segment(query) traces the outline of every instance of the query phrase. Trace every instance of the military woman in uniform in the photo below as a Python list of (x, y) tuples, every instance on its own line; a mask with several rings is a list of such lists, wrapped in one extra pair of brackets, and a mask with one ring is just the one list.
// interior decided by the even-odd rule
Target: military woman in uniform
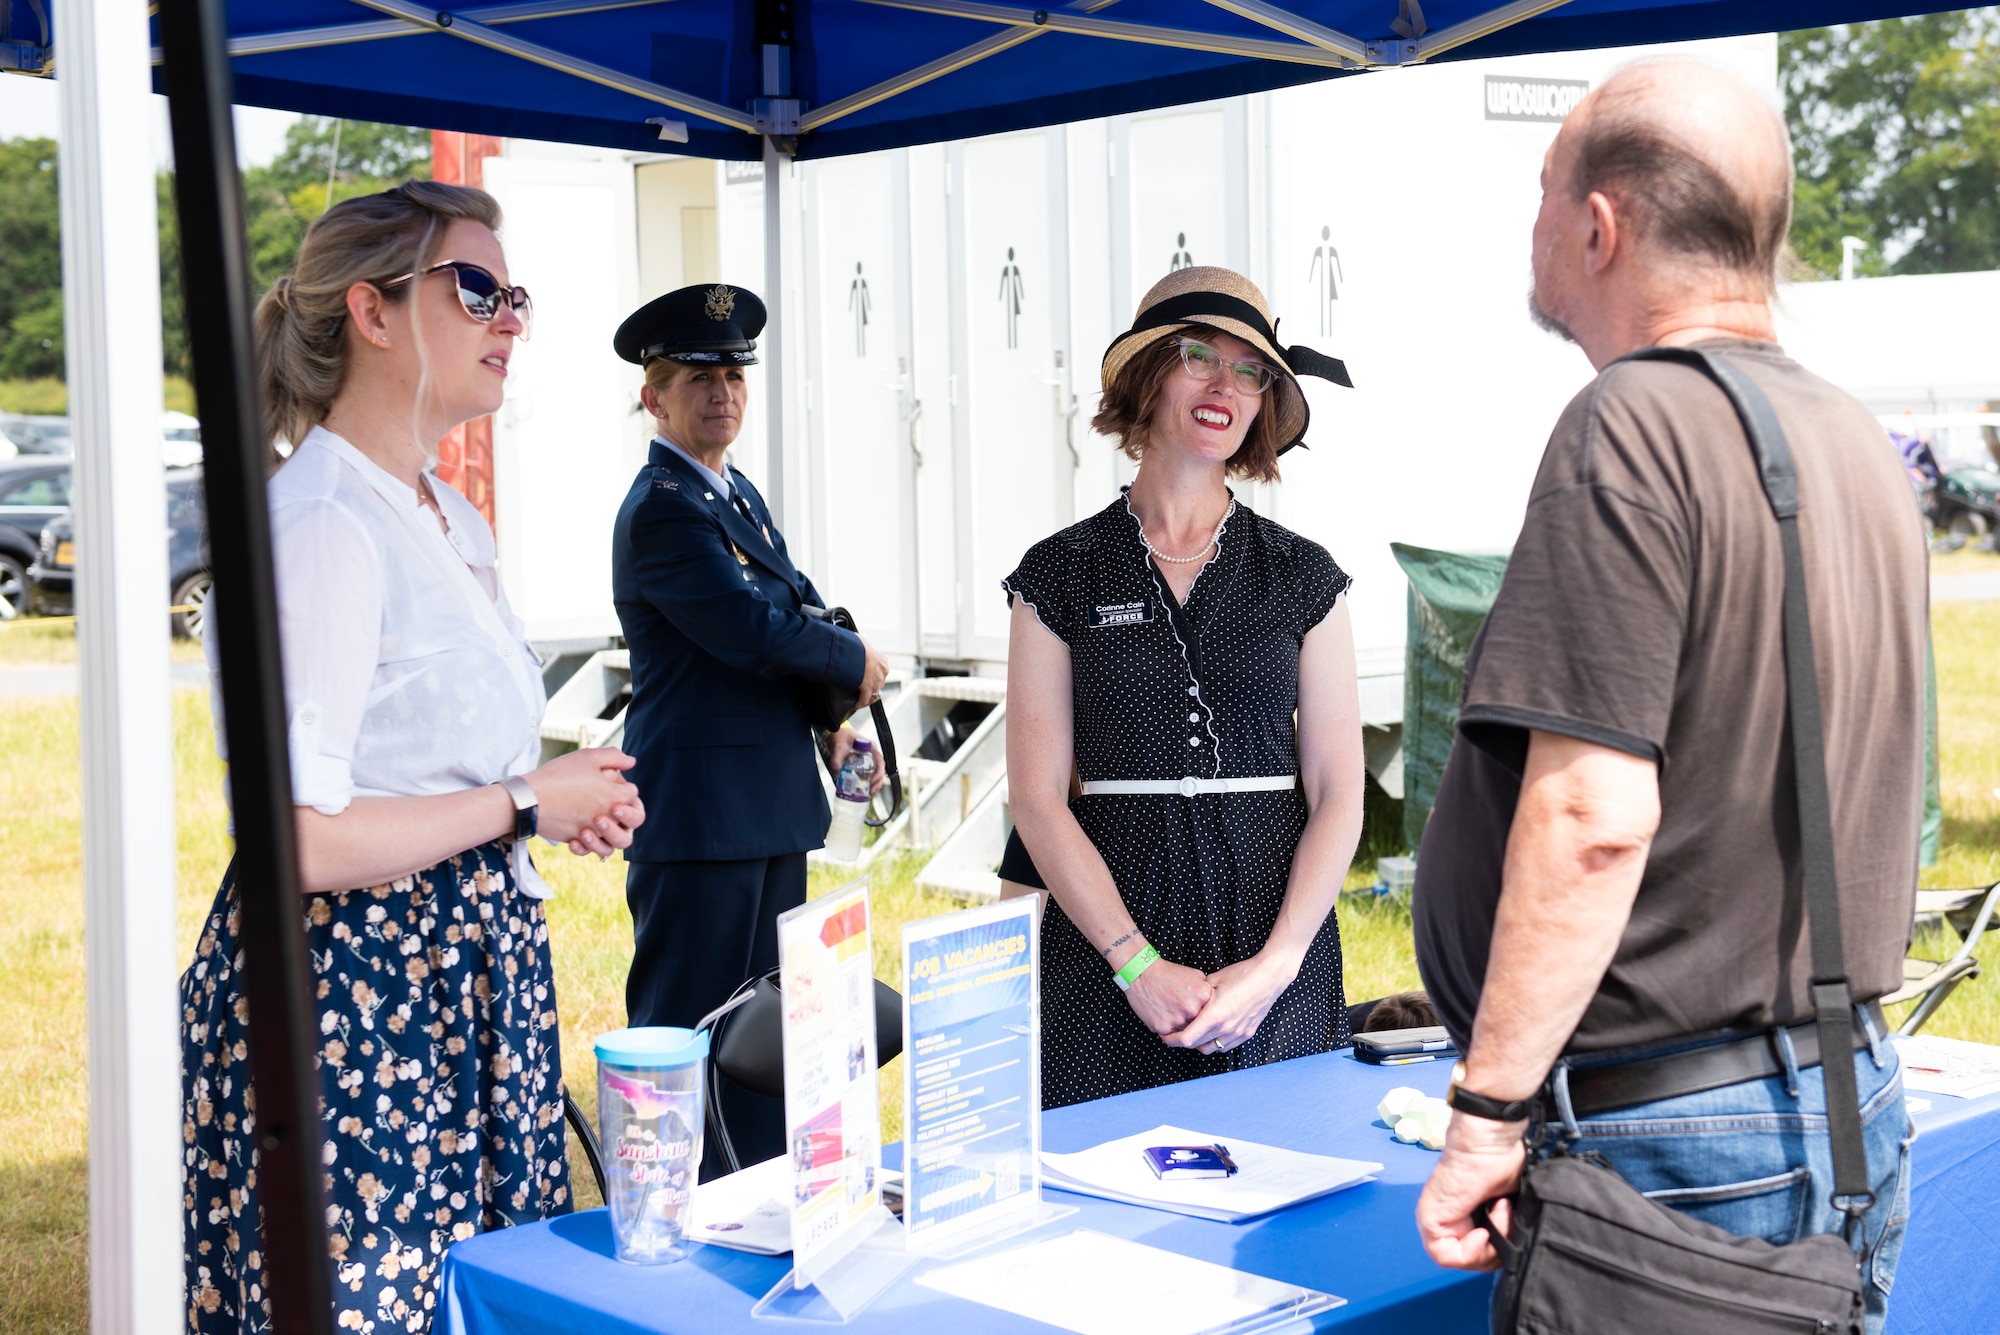
[[(623, 744), (637, 762), (629, 776), (646, 798), (649, 818), (625, 854), (635, 943), (626, 991), (630, 1024), (691, 1026), (748, 978), (777, 966), (775, 919), (806, 899), (806, 853), (822, 845), (831, 816), (817, 772), (818, 756), (799, 692), (803, 682), (851, 688), (858, 708), (878, 698), (888, 665), (862, 638), (801, 611), (827, 603), (789, 555), (783, 534), (757, 488), (726, 457), (742, 428), (765, 308), (754, 293), (721, 284), (682, 288), (648, 303), (624, 322), (613, 340), (618, 356), (646, 368), (641, 403), (657, 427), (648, 456), (620, 508), (613, 536), (613, 595), (630, 654), (633, 692)], [(782, 1106), (726, 1083), (717, 1093), (742, 1163), (756, 1162), (784, 1151)], [(845, 728), (831, 739), (836, 766), (853, 744)]]

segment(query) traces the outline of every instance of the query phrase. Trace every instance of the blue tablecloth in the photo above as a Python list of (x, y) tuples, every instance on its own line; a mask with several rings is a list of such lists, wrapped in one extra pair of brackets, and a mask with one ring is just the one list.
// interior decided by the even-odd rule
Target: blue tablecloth
[(1919, 1135), (1912, 1148), (1910, 1225), (1890, 1300), (1887, 1335), (1961, 1335), (1965, 1332), (2000, 1329), (2000, 1094), (1969, 1101), (1929, 1093), (1911, 1096), (1931, 1100), (1933, 1108), (1912, 1117)]
[[(1085, 1227), (1338, 1295), (1349, 1303), (1322, 1316), (1316, 1326), (1351, 1332), (1484, 1332), (1490, 1277), (1440, 1270), (1424, 1255), (1413, 1222), (1415, 1202), (1436, 1155), (1395, 1141), (1375, 1120), (1375, 1105), (1388, 1088), (1410, 1084), (1441, 1095), (1449, 1074), (1444, 1063), (1381, 1070), (1341, 1051), (1048, 1112), (1044, 1119), (1044, 1148), (1065, 1153), (1165, 1123), (1262, 1143), (1384, 1162), (1379, 1180), (1246, 1225), (1226, 1225), (1051, 1191), (1049, 1198), (1082, 1210), (1047, 1227), (1056, 1232)], [(706, 1246), (680, 1264), (635, 1268), (612, 1260), (608, 1218), (602, 1210), (476, 1237), (447, 1254), (440, 1330), (450, 1335), (698, 1335), (751, 1329), (750, 1307), (786, 1273), (790, 1258), (764, 1258)], [(1891, 1307), (1890, 1330), (1898, 1335), (1960, 1332), (2000, 1321), (2000, 1096), (1968, 1103), (1934, 1096), (1935, 1109), (1916, 1118), (1921, 1133), (1913, 1155), (1912, 1222)], [(927, 1267), (919, 1264), (850, 1325), (856, 1335), (927, 1328), (972, 1335), (1047, 1329), (996, 1310), (943, 1297), (910, 1282)]]

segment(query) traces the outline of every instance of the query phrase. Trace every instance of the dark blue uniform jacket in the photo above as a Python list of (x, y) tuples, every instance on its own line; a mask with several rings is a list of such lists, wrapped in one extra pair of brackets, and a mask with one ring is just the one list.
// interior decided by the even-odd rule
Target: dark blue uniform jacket
[(622, 748), (638, 761), (628, 776), (638, 787), (648, 815), (626, 856), (630, 861), (739, 860), (795, 853), (821, 847), (829, 819), (810, 730), (797, 695), (799, 677), (860, 689), (865, 655), (859, 636), (801, 614), (802, 604), (825, 606), (814, 586), (793, 564), (764, 500), (740, 471), (729, 475), (759, 521), (754, 527), (677, 453), (657, 441), (617, 514), (612, 565), (615, 605), (630, 652), (633, 692)]

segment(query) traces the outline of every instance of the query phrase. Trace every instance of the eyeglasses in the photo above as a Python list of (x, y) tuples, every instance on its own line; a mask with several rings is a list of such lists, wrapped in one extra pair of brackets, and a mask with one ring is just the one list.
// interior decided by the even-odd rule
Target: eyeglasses
[(380, 288), (387, 289), (449, 269), (455, 272), (458, 299), (468, 316), (481, 323), (491, 323), (503, 303), (517, 312), (523, 327), (518, 337), (525, 341), (531, 336), (533, 317), (532, 299), (526, 289), (518, 286), (505, 289), (488, 270), (477, 265), (458, 261), (445, 261), (418, 272), (408, 273), (380, 284)]
[(1179, 351), (1185, 370), (1198, 380), (1212, 381), (1226, 374), (1230, 385), (1239, 392), (1256, 396), (1265, 392), (1276, 377), (1274, 369), (1262, 362), (1254, 360), (1229, 361), (1219, 351), (1207, 344), (1188, 337), (1176, 337), (1172, 341)]

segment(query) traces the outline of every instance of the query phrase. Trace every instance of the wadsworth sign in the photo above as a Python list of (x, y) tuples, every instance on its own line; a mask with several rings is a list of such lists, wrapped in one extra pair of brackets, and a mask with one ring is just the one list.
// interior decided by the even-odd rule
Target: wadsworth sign
[(1487, 75), (1484, 82), (1485, 118), (1489, 120), (1543, 122), (1561, 122), (1589, 90), (1588, 81), (1548, 79)]

